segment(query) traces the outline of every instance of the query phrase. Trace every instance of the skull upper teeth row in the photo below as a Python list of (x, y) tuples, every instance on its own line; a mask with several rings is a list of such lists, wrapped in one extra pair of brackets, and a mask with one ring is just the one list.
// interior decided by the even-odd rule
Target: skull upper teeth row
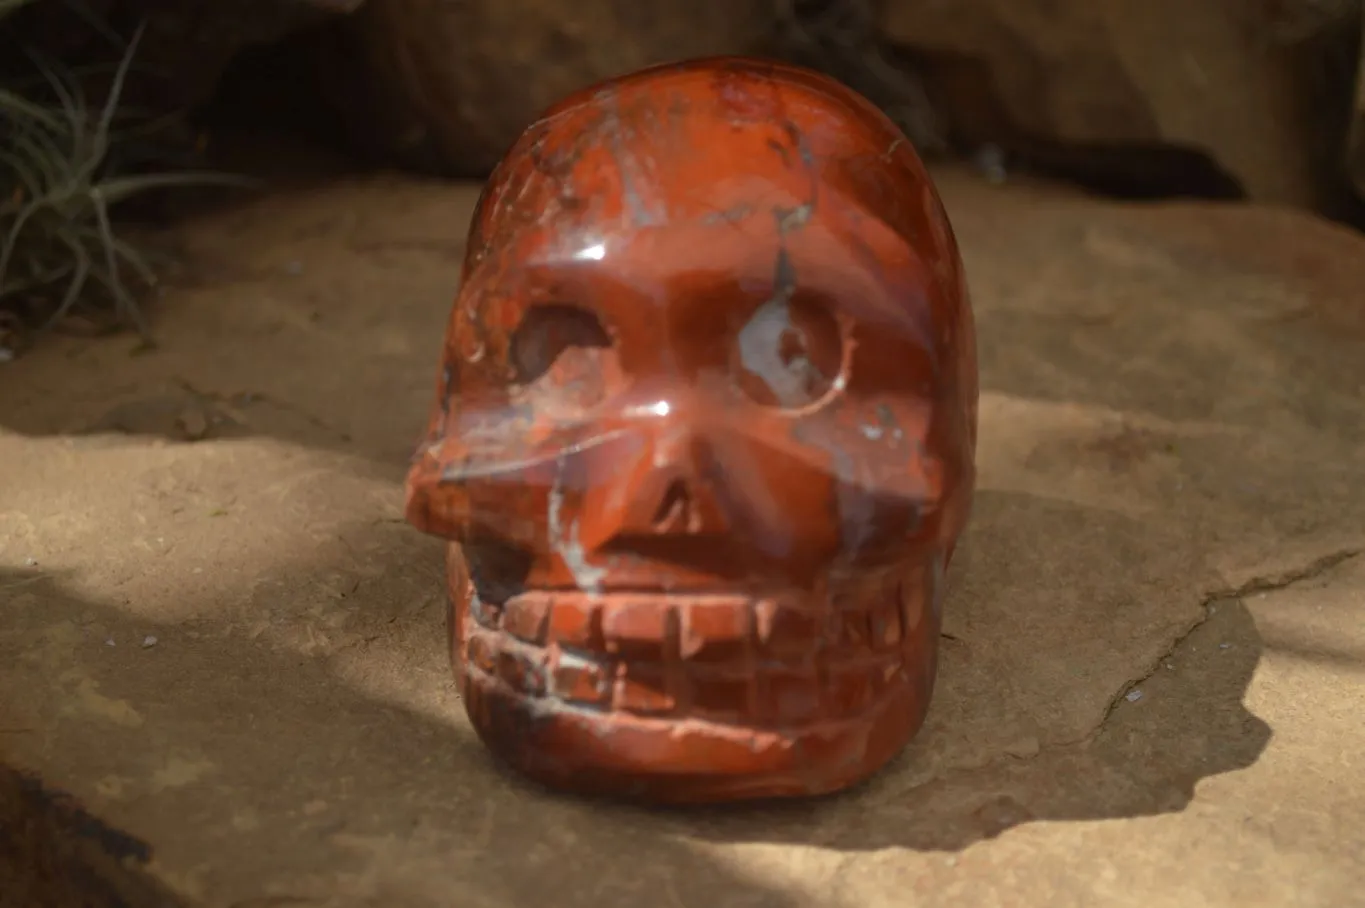
[(869, 609), (799, 608), (776, 599), (727, 596), (668, 596), (653, 594), (593, 596), (569, 592), (532, 591), (516, 595), (498, 608), (473, 600), (465, 629), (464, 669), (501, 683), (522, 695), (547, 698), (567, 706), (662, 717), (689, 717), (759, 726), (853, 718), (874, 704), (880, 694), (905, 677), (906, 666), (919, 664), (919, 627), (924, 595), (894, 595)]

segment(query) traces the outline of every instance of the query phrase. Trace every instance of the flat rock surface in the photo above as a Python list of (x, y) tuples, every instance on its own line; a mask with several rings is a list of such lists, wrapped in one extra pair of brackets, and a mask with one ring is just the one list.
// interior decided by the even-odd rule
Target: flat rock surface
[(1289, 212), (1196, 204), (1123, 206), (1028, 182), (992, 188), (962, 172), (938, 174), (964, 250), (979, 320), (982, 385), (979, 505), (951, 577), (940, 684), (925, 730), (894, 765), (860, 790), (821, 802), (698, 812), (648, 811), (545, 794), (494, 766), (466, 724), (445, 656), (440, 546), (401, 522), (401, 479), (435, 385), (436, 357), (476, 189), (372, 176), (302, 187), (202, 218), (175, 234), (187, 261), (155, 310), (160, 348), (138, 353), (131, 339), (53, 339), (0, 373), (0, 760), (32, 772), (153, 852), (146, 873), (174, 899), (214, 906), (663, 906), (667, 908), (1057, 905), (1365, 906), (1365, 382), (1365, 237)]

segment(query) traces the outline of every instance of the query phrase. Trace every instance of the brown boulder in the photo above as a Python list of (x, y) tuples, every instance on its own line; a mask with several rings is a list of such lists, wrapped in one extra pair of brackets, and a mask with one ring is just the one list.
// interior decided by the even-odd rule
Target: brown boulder
[[(1360, 56), (1354, 94), (1354, 100), (1350, 117), (1345, 164), (1348, 176), (1360, 197), (1365, 200), (1365, 50)], [(1365, 49), (1365, 17), (1361, 19), (1361, 46)]]
[(184, 2), (180, 0), (129, 0), (126, 5), (140, 8), (147, 21), (144, 58), (173, 78), (179, 100), (187, 105), (201, 103), (212, 95), (223, 72), (235, 56), (245, 48), (275, 42), (302, 28), (322, 22), (330, 15), (353, 13), (365, 0), (234, 0), (230, 2)]
[(300, 29), (326, 20), (329, 16), (352, 13), (366, 0), (110, 0), (85, 0), (78, 5), (56, 0), (33, 0), (20, 26), (24, 44), (38, 49), (46, 56), (70, 66), (90, 61), (106, 63), (122, 51), (110, 38), (120, 34), (125, 40), (140, 25), (144, 30), (136, 50), (136, 73), (153, 77), (134, 80), (137, 103), (158, 109), (195, 106), (209, 100), (229, 63), (244, 48), (275, 42)]
[(956, 134), (974, 142), (990, 141), (1019, 149), (1049, 142), (1111, 155), (1116, 146), (1198, 150), (1204, 152), (1253, 199), (1266, 202), (1313, 205), (1318, 202), (1322, 126), (1311, 116), (1312, 96), (1304, 87), (1305, 54), (1277, 35), (1275, 9), (1238, 0), (1161, 0), (1143, 5), (1122, 0), (954, 0), (887, 0), (882, 23), (889, 39), (924, 55)]
[(347, 39), (330, 64), (324, 81), (356, 140), (370, 151), (409, 167), (445, 175), (484, 176), (530, 120), (563, 96), (597, 80), (656, 63), (713, 53), (756, 52), (774, 28), (771, 0), (659, 0), (649, 3), (603, 0), (562, 3), (549, 0), (483, 0), (455, 3), (442, 0), (371, 0), (346, 23)]

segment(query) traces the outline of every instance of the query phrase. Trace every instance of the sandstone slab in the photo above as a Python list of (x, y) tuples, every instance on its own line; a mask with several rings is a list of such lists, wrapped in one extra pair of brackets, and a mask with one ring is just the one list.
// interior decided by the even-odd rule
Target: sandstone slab
[[(1172, 186), (1194, 162), (1169, 160), (1171, 152), (1203, 152), (1253, 200), (1316, 208), (1323, 192), (1324, 138), (1329, 128), (1309, 83), (1312, 62), (1295, 44), (1278, 39), (1280, 17), (1264, 4), (1222, 0), (1191, 4), (1175, 0), (1138, 4), (1116, 0), (1062, 0), (1048, 3), (990, 0), (889, 0), (882, 15), (886, 37), (928, 57), (930, 76), (946, 117), (970, 140), (996, 142), (1057, 162), (1072, 173), (1103, 167), (1132, 180), (1153, 178)], [(1152, 178), (1142, 172), (1158, 167), (1164, 172)]]
[(547, 795), (493, 766), (464, 721), (445, 658), (440, 546), (402, 524), (400, 481), (424, 414), (475, 188), (380, 177), (323, 182), (205, 218), (177, 232), (189, 262), (155, 311), (160, 349), (133, 355), (131, 339), (55, 340), (0, 373), (0, 761), (33, 773), (151, 853), (143, 888), (188, 905), (737, 906), (1245, 905), (1346, 907), (1365, 891), (1365, 788), (1358, 703), (1365, 702), (1365, 312), (1365, 239), (1304, 215), (1226, 205), (1113, 205), (1040, 184), (993, 187), (955, 170), (938, 178), (962, 245), (978, 311), (982, 375), (980, 503), (952, 577), (940, 688), (924, 732), (895, 765), (864, 789), (821, 802), (725, 811), (649, 812)]
[(325, 64), (324, 86), (349, 125), (356, 144), (407, 167), (440, 175), (485, 177), (525, 127), (555, 102), (588, 85), (650, 65), (710, 54), (759, 52), (773, 31), (772, 5), (764, 0), (658, 0), (647, 5), (598, 0), (568, 4), (546, 0), (481, 0), (453, 3), (442, 0), (370, 0), (346, 24), (347, 41)]

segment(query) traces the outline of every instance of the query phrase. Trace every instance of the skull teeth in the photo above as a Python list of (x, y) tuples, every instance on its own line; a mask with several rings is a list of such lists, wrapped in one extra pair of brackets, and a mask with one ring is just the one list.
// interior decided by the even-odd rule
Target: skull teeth
[(465, 627), (465, 671), (487, 675), (517, 692), (568, 706), (655, 717), (694, 718), (762, 726), (852, 718), (871, 706), (880, 693), (922, 662), (917, 631), (925, 600), (924, 591), (893, 583), (886, 594), (873, 600), (860, 595), (858, 609), (772, 597), (749, 598), (725, 595), (675, 595), (659, 593), (590, 595), (574, 591), (527, 591), (496, 608), (473, 600)]

